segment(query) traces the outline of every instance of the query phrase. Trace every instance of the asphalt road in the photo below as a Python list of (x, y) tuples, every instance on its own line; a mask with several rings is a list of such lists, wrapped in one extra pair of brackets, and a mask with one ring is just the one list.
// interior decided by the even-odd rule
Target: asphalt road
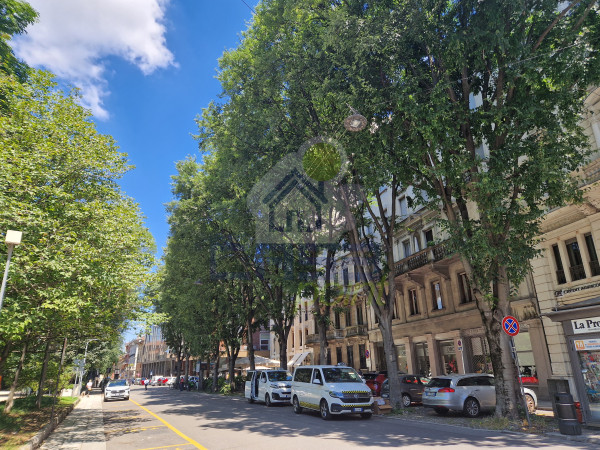
[(132, 450), (205, 448), (210, 450), (223, 449), (300, 449), (304, 450), (353, 448), (374, 449), (397, 447), (418, 448), (471, 449), (479, 448), (506, 449), (532, 448), (565, 449), (590, 448), (589, 445), (557, 439), (531, 437), (526, 435), (493, 432), (379, 416), (375, 416), (370, 420), (363, 420), (359, 417), (337, 417), (330, 421), (323, 421), (317, 413), (305, 412), (299, 416), (293, 413), (291, 406), (277, 406), (269, 408), (260, 403), (250, 404), (243, 398), (173, 390), (163, 387), (149, 387), (146, 392), (141, 386), (132, 386), (130, 401), (116, 401), (103, 404), (104, 416), (104, 429), (107, 449)]

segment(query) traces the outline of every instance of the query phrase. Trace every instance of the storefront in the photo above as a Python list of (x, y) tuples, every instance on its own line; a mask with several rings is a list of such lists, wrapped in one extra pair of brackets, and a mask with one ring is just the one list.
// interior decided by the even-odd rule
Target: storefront
[(556, 311), (546, 314), (552, 321), (562, 323), (569, 354), (570, 361), (573, 373), (573, 378), (570, 384), (573, 397), (581, 403), (584, 419), (588, 423), (600, 424), (600, 298), (560, 307)]

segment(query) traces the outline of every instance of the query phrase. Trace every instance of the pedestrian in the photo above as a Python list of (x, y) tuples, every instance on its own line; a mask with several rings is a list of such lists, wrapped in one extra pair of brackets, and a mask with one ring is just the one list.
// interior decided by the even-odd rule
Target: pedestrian
[(87, 391), (86, 390), (86, 395), (89, 396), (89, 394), (92, 389), (93, 383), (91, 379), (90, 379), (86, 385)]
[(148, 384), (149, 380), (148, 379), (144, 379), (143, 382), (144, 385), (145, 387), (146, 392), (148, 388)]

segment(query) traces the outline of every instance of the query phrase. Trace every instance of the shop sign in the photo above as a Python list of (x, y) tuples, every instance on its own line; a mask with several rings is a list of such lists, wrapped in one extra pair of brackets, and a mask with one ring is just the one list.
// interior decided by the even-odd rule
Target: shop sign
[(576, 351), (595, 350), (600, 350), (600, 339), (586, 339), (584, 340), (575, 340), (574, 342)]
[(590, 318), (571, 320), (574, 334), (588, 333), (598, 331), (600, 331), (600, 317), (594, 317)]

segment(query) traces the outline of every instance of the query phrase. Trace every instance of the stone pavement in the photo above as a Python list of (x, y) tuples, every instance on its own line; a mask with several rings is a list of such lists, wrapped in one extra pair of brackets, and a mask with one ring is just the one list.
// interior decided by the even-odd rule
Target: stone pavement
[(72, 449), (95, 450), (106, 450), (103, 419), (102, 400), (102, 394), (99, 388), (91, 391), (90, 397), (84, 396), (79, 403), (65, 419), (43, 443), (40, 448), (46, 450), (61, 450)]

